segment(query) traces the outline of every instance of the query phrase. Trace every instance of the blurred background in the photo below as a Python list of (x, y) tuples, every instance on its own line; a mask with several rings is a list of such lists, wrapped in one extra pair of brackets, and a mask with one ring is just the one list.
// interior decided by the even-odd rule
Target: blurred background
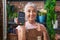
[[(15, 29), (17, 25), (17, 24), (14, 23), (14, 18), (15, 18), (19, 15), (17, 15), (19, 11), (23, 11), (23, 9), (26, 3), (28, 2), (32, 2), (36, 4), (37, 5), (37, 9), (40, 10), (40, 9), (44, 9), (44, 6), (45, 0), (38, 0), (32, 1), (34, 0), (30, 1), (26, 0), (27, 1), (21, 0), (6, 0), (7, 4), (6, 2), (7, 6), (7, 40), (17, 40), (16, 29)], [(60, 38), (60, 0), (57, 0), (56, 3), (55, 11), (57, 15), (57, 18), (56, 18), (58, 22), (57, 21), (58, 24), (56, 29), (55, 29), (57, 36), (56, 35), (57, 40)], [(0, 0), (0, 40), (3, 40), (3, 4), (2, 0)], [(45, 23), (46, 22), (42, 23), (45, 24)]]

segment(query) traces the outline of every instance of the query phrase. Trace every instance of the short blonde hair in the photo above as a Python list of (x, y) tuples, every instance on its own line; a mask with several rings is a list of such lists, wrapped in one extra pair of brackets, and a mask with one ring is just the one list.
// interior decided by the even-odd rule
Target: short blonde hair
[(32, 3), (33, 2), (29, 2), (25, 5), (24, 10), (25, 13), (28, 9), (28, 7), (32, 6), (33, 7), (36, 9), (37, 9), (36, 4)]

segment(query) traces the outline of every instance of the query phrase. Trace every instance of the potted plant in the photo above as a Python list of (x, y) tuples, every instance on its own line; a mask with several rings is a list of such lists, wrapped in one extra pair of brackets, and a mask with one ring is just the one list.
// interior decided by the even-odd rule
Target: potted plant
[(10, 21), (14, 19), (14, 18), (18, 16), (17, 12), (15, 11), (18, 9), (14, 7), (14, 5), (7, 4), (7, 15), (8, 21)]
[(38, 15), (39, 23), (40, 23), (44, 24), (46, 20), (45, 21), (46, 17), (47, 10), (43, 9), (41, 9), (40, 11), (39, 9)]

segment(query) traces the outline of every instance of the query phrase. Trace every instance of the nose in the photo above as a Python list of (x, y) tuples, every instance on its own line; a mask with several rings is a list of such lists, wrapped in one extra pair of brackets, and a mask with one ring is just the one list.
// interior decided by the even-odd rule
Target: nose
[(33, 15), (33, 12), (31, 10), (30, 15)]

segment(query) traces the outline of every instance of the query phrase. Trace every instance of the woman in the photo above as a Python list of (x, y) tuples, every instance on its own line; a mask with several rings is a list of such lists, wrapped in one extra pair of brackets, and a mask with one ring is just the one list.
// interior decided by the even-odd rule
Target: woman
[[(18, 34), (18, 40), (49, 40), (47, 31), (44, 25), (41, 24), (36, 22), (35, 20), (37, 15), (37, 9), (36, 5), (31, 2), (27, 3), (24, 9), (25, 15), (26, 19), (25, 17), (26, 21), (24, 26), (19, 25), (16, 27)], [(18, 23), (17, 19), (18, 20), (16, 17), (15, 22)]]

